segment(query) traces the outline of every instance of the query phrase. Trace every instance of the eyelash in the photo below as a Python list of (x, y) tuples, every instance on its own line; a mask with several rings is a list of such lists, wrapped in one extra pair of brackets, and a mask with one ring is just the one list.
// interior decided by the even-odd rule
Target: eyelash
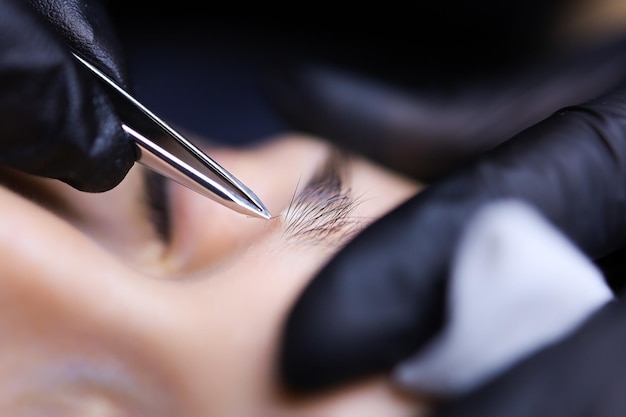
[(171, 235), (170, 213), (168, 203), (166, 180), (164, 177), (147, 171), (146, 176), (146, 186), (147, 200), (150, 211), (151, 222), (155, 227), (157, 235), (165, 242), (169, 242)]

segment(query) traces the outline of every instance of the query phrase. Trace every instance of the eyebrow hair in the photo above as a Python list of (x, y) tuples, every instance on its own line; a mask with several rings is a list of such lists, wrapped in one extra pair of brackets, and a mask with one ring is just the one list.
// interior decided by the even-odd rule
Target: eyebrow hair
[(363, 228), (363, 222), (351, 214), (361, 201), (354, 196), (351, 188), (345, 186), (347, 172), (345, 168), (348, 160), (347, 154), (341, 150), (333, 148), (329, 152), (328, 156), (318, 169), (310, 180), (299, 193), (294, 192), (294, 196), (285, 214), (285, 221), (286, 225), (284, 234), (288, 241), (303, 244), (324, 244), (332, 246), (341, 246), (352, 236)]
[[(330, 246), (340, 246), (364, 227), (363, 222), (351, 214), (361, 201), (353, 195), (351, 188), (345, 186), (347, 175), (346, 168), (349, 157), (345, 152), (337, 148), (332, 148), (323, 162), (309, 181), (298, 194), (297, 186), (293, 198), (284, 216), (285, 226), (284, 235), (287, 241), (300, 244), (324, 244)], [(160, 240), (167, 244), (171, 239), (171, 212), (168, 202), (167, 179), (151, 170), (145, 169), (143, 177), (144, 203), (148, 211), (148, 219)]]

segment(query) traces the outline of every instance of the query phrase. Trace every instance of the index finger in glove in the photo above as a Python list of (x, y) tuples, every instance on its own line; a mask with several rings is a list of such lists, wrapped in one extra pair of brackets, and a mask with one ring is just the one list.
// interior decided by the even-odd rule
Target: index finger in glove
[(626, 145), (626, 85), (604, 96), (580, 106), (566, 108), (488, 153), (468, 167), (431, 185), (428, 189), (371, 226), (349, 244), (327, 265), (305, 290), (291, 312), (285, 327), (280, 363), (283, 375), (290, 386), (304, 390), (319, 389), (354, 378), (389, 369), (424, 345), (435, 333), (443, 319), (443, 300), (449, 265), (458, 239), (466, 223), (478, 208), (491, 201), (502, 198), (513, 198), (527, 202), (561, 230), (591, 258), (602, 256), (626, 245)]
[(453, 171), (467, 160), (500, 144), (519, 132), (549, 116), (561, 107), (586, 101), (616, 86), (622, 76), (626, 60), (626, 40), (618, 40), (571, 51), (553, 51), (533, 61), (461, 80), (437, 79), (420, 73), (422, 61), (417, 55), (413, 66), (389, 69), (384, 75), (370, 73), (364, 64), (338, 65), (329, 60), (297, 59), (292, 64), (271, 69), (266, 78), (266, 91), (270, 101), (282, 116), (296, 128), (325, 137), (391, 168), (423, 180), (431, 181)]

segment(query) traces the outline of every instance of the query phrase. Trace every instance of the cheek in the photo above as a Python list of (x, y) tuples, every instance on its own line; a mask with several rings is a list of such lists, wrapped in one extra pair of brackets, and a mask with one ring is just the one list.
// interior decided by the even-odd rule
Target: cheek
[[(57, 240), (55, 250), (36, 248), (31, 252), (23, 248), (13, 246), (10, 275), (0, 274), (0, 402), (0, 415), (20, 415), (15, 407), (25, 406), (33, 416), (36, 410), (46, 415), (54, 410), (60, 415), (89, 415), (96, 410), (116, 410), (112, 415), (158, 416), (188, 415), (187, 375), (180, 375), (177, 359), (186, 354), (174, 340), (179, 340), (179, 320), (165, 288), (103, 260), (107, 255), (97, 256), (86, 241), (80, 246), (60, 245), (62, 234), (52, 234)], [(73, 260), (74, 254), (80, 254), (81, 263)]]
[(321, 261), (318, 255), (311, 252), (300, 255), (275, 248), (271, 238), (247, 251), (234, 262), (224, 265), (210, 276), (198, 277), (186, 284), (180, 295), (180, 306), (176, 309), (180, 326), (178, 330), (180, 351), (186, 354), (178, 356), (186, 360), (180, 364), (184, 369), (197, 402), (218, 415), (251, 415), (252, 409), (243, 411), (232, 407), (258, 407), (270, 397), (277, 384), (274, 369), (277, 342), (281, 326), (288, 309)]
[[(176, 392), (169, 384), (170, 378), (152, 350), (141, 350), (150, 344), (149, 324), (160, 319), (149, 286), (139, 285), (139, 277), (127, 270), (99, 247), (62, 221), (34, 205), (9, 195), (5, 196), (0, 192), (3, 227), (0, 227), (0, 385), (0, 415), (35, 415), (36, 411), (48, 404), (62, 415), (74, 415), (67, 410), (86, 410), (99, 404), (113, 410), (134, 410), (136, 415), (163, 415), (158, 409), (173, 410), (164, 404), (174, 405)], [(29, 414), (20, 414), (15, 407), (28, 407)]]
[(169, 336), (167, 340), (176, 340), (179, 372), (187, 377), (186, 384), (191, 390), (191, 397), (199, 415), (226, 415), (286, 417), (309, 417), (355, 415), (372, 416), (376, 415), (413, 417), (418, 409), (414, 399), (403, 398), (391, 389), (391, 385), (381, 378), (312, 399), (291, 398), (284, 394), (275, 368), (281, 329), (288, 312), (299, 294), (329, 256), (314, 247), (301, 249), (286, 247), (273, 237), (265, 241), (210, 276), (194, 278), (179, 293), (177, 312), (179, 326), (176, 337)]
[(418, 417), (427, 415), (430, 407), (429, 401), (408, 393), (397, 391), (385, 375), (364, 380), (336, 390), (308, 398), (296, 398), (283, 395), (280, 400), (280, 406), (270, 413), (271, 417), (339, 417), (348, 416), (371, 417)]

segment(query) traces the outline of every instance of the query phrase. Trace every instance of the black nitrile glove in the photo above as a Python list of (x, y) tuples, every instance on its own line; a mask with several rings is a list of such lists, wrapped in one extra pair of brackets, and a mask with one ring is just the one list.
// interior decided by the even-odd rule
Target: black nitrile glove
[(105, 93), (94, 77), (82, 68), (70, 53), (72, 47), (105, 71), (122, 85), (127, 86), (127, 79), (115, 36), (102, 4), (93, 0), (0, 0), (0, 138), (0, 163), (28, 173), (59, 179), (81, 190), (96, 192), (105, 191), (114, 187), (123, 179), (135, 160), (134, 149), (122, 129), (114, 110)]
[(626, 39), (617, 39), (611, 42), (574, 49), (554, 48), (537, 57), (504, 69), (461, 78), (446, 78), (447, 74), (437, 75), (423, 68), (422, 62), (428, 62), (430, 57), (417, 54), (411, 66), (390, 66), (384, 73), (371, 69), (377, 61), (385, 61), (385, 54), (376, 55), (364, 62), (356, 58), (343, 60), (322, 58), (313, 53), (296, 55), (288, 62), (278, 61), (268, 67), (266, 82), (267, 97), (279, 113), (298, 130), (304, 130), (331, 140), (405, 174), (427, 181), (431, 181), (451, 172), (470, 158), (480, 154), (503, 142), (527, 127), (544, 119), (560, 108), (586, 101), (617, 85), (623, 76), (626, 65)]
[(626, 84), (622, 84), (609, 93), (581, 105), (564, 108), (545, 120), (527, 129), (453, 174), (432, 183), (426, 190), (366, 229), (341, 251), (308, 286), (294, 306), (286, 324), (280, 360), (281, 371), (288, 385), (299, 390), (319, 389), (377, 372), (386, 371), (415, 352), (432, 338), (443, 322), (444, 296), (448, 271), (456, 243), (466, 223), (480, 207), (493, 200), (510, 197), (529, 203), (560, 229), (591, 258), (596, 259), (626, 246)]
[(621, 300), (607, 305), (598, 311), (571, 336), (531, 357), (501, 376), (497, 377), (479, 389), (466, 395), (445, 403), (433, 413), (433, 417), (534, 417), (539, 416), (562, 417), (617, 417), (626, 415), (626, 400), (622, 391), (626, 381), (626, 362), (623, 358), (623, 349), (626, 342), (626, 307)]

